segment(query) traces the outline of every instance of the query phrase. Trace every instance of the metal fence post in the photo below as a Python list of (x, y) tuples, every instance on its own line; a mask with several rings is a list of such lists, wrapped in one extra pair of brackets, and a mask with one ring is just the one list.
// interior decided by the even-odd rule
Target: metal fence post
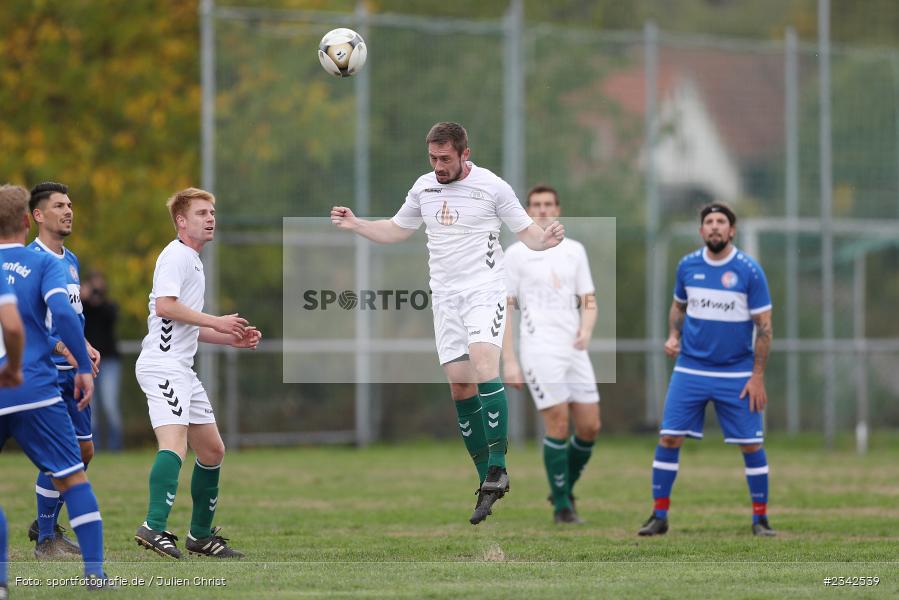
[(660, 379), (663, 366), (662, 360), (653, 344), (662, 338), (661, 315), (663, 309), (660, 296), (656, 292), (656, 283), (660, 276), (655, 256), (659, 222), (659, 199), (657, 182), (655, 156), (658, 133), (657, 96), (658, 64), (658, 29), (654, 22), (647, 22), (644, 27), (645, 94), (646, 102), (645, 127), (646, 202), (645, 245), (645, 312), (646, 334), (652, 343), (646, 353), (646, 380), (645, 419), (648, 426), (656, 426), (659, 421), (659, 400), (661, 393)]
[(835, 399), (835, 361), (833, 345), (834, 337), (834, 278), (833, 255), (831, 111), (830, 74), (830, 10), (829, 0), (819, 0), (818, 6), (819, 82), (820, 104), (820, 173), (822, 237), (821, 243), (822, 259), (822, 332), (826, 347), (823, 361), (825, 382), (823, 391), (824, 425), (825, 442), (828, 448), (833, 448), (836, 428)]
[[(201, 145), (202, 181), (203, 188), (211, 193), (215, 194), (215, 106), (216, 88), (215, 67), (216, 63), (215, 48), (215, 0), (202, 0), (200, 5), (201, 43), (201, 131), (202, 141)], [(204, 302), (204, 311), (211, 314), (218, 314), (218, 293), (217, 244), (214, 242), (203, 247), (202, 254), (206, 284)], [(218, 355), (214, 348), (200, 348), (199, 355), (199, 370), (203, 377), (204, 386), (213, 406), (219, 408), (218, 389)], [(228, 431), (229, 435), (237, 435), (240, 433)]]
[[(371, 335), (371, 320), (369, 311), (358, 310), (355, 314), (355, 322), (357, 349), (355, 356), (355, 416), (356, 444), (362, 448), (373, 441), (371, 414), (372, 385), (371, 380), (371, 352), (369, 346)], [(354, 163), (355, 203), (357, 214), (364, 217), (370, 216), (370, 159), (369, 144), (370, 100), (370, 69), (363, 69), (355, 79), (356, 138)], [(357, 291), (370, 288), (370, 242), (359, 236), (355, 236), (355, 287)], [(368, 36), (368, 13), (364, 2), (360, 1), (355, 10), (356, 25), (364, 39)]]
[[(786, 174), (785, 190), (786, 194), (786, 214), (788, 223), (793, 224), (799, 215), (799, 131), (798, 108), (798, 44), (796, 32), (793, 28), (787, 28), (785, 39), (785, 90)], [(791, 339), (799, 339), (799, 318), (798, 301), (799, 269), (797, 236), (799, 231), (787, 234), (786, 247), (785, 315), (786, 329), (786, 338)], [(800, 391), (799, 354), (794, 351), (788, 351), (786, 359), (787, 380), (786, 385), (787, 430), (792, 436), (800, 431), (800, 411), (799, 398)]]

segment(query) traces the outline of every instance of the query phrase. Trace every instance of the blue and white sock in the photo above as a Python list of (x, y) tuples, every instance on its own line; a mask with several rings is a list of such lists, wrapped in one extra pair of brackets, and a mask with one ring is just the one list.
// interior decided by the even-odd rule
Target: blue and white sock
[(768, 497), (768, 481), (769, 469), (764, 448), (760, 448), (757, 452), (743, 454), (745, 466), (745, 472), (751, 498), (753, 513), (753, 523), (757, 523), (762, 517), (766, 517)]
[(71, 487), (61, 494), (67, 506), (70, 523), (78, 539), (84, 561), (84, 572), (86, 577), (92, 575), (103, 577), (103, 542), (102, 521), (96, 497), (89, 482), (85, 482)]
[(8, 585), (8, 558), (7, 523), (5, 515), (1, 506), (0, 509), (0, 585)]
[(680, 448), (667, 448), (658, 444), (656, 449), (652, 475), (652, 489), (654, 501), (654, 513), (657, 518), (663, 519), (667, 518), (668, 511), (670, 504), (670, 495), (679, 467), (679, 454)]
[(43, 472), (39, 472), (37, 477), (35, 490), (37, 502), (37, 519), (39, 531), (38, 543), (42, 542), (46, 539), (53, 537), (55, 526), (57, 522), (59, 511), (63, 503), (59, 493), (55, 488), (49, 475)]

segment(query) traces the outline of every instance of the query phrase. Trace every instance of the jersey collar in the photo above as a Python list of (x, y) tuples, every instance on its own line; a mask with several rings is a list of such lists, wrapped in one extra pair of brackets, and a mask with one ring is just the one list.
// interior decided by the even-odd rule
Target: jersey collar
[(738, 251), (737, 247), (733, 246), (730, 254), (726, 257), (722, 259), (717, 261), (713, 260), (708, 257), (708, 248), (703, 246), (702, 253), (702, 257), (705, 263), (711, 266), (722, 266), (726, 264), (732, 260), (736, 255)]
[(38, 244), (42, 248), (49, 254), (55, 258), (59, 259), (63, 259), (65, 257), (66, 249), (67, 248), (63, 247), (63, 254), (58, 254), (47, 246), (39, 237), (34, 239), (34, 243)]
[(24, 247), (24, 245), (20, 243), (6, 243), (4, 244), (0, 244), (0, 250), (4, 250), (9, 249), (20, 247)]

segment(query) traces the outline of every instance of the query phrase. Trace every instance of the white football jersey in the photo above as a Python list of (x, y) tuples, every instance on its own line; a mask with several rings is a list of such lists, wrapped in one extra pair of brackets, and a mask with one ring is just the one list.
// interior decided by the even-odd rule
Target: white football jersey
[(148, 333), (143, 340), (139, 361), (146, 364), (153, 364), (177, 362), (191, 369), (198, 345), (199, 327), (167, 319), (163, 319), (156, 315), (155, 304), (158, 297), (174, 297), (183, 304), (196, 311), (202, 311), (204, 304), (205, 276), (199, 254), (176, 238), (167, 245), (157, 259), (153, 279), (153, 286), (149, 299)]
[(421, 176), (409, 191), (404, 203), (392, 220), (402, 228), (417, 229), (424, 221), (428, 238), (430, 287), (435, 294), (450, 294), (475, 288), (493, 288), (504, 284), (503, 250), (499, 242), (500, 227), (503, 222), (516, 234), (534, 222), (527, 214), (510, 186), (503, 180), (487, 169), (469, 163), (472, 169), (464, 179), (447, 184), (439, 183), (433, 171)]
[(511, 245), (506, 252), (506, 277), (508, 294), (517, 298), (520, 316), (520, 338), (522, 346), (544, 347), (549, 346), (570, 348), (575, 341), (580, 324), (579, 296), (591, 294), (595, 291), (586, 252), (582, 244), (566, 237), (558, 246), (544, 251), (533, 251), (520, 242)]

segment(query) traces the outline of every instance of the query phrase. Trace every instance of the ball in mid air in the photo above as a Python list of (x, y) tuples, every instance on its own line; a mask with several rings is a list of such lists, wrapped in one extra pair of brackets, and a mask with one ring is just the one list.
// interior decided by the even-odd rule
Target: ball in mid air
[(361, 36), (352, 29), (344, 28), (338, 28), (330, 31), (323, 36), (319, 48), (318, 54), (321, 65), (328, 73), (337, 77), (349, 77), (360, 71), (366, 61), (367, 55), (367, 47)]

